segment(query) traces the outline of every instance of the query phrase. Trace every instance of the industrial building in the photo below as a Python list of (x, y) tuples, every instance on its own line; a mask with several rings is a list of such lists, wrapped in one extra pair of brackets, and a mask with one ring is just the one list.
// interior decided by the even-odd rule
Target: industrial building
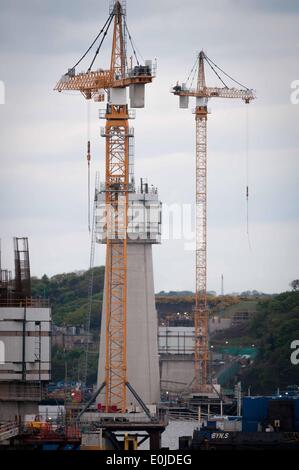
[[(162, 393), (176, 394), (180, 394), (186, 390), (194, 378), (194, 327), (188, 326), (159, 326), (158, 337), (159, 359), (160, 371), (161, 389)], [(231, 323), (230, 319), (214, 317), (209, 320), (209, 332), (222, 331), (230, 327)], [(223, 360), (222, 355), (210, 351), (210, 362)]]
[(8, 270), (1, 269), (0, 296), (0, 340), (2, 355), (0, 366), (0, 421), (10, 421), (28, 414), (38, 414), (38, 404), (44, 394), (45, 388), (50, 379), (51, 373), (51, 310), (47, 301), (42, 299), (32, 299), (31, 294), (30, 270), (28, 240), (24, 238), (14, 238), (15, 256), (15, 276), (14, 280)]
[(298, 386), (296, 391), (286, 391), (282, 394), (274, 396), (268, 396), (246, 397), (243, 398), (243, 405), (242, 428), (243, 432), (263, 432), (268, 426), (272, 426), (272, 428), (280, 431), (289, 432), (294, 431), (299, 432), (299, 405)]

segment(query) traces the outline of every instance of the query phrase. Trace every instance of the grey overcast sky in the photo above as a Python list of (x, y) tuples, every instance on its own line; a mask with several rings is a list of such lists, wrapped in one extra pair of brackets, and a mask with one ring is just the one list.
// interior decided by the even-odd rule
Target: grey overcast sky
[[(191, 110), (180, 110), (176, 98), (169, 93), (170, 86), (185, 79), (200, 49), (239, 81), (257, 90), (258, 99), (249, 106), (249, 174), (251, 251), (248, 245), (246, 230), (245, 172), (246, 112), (243, 102), (216, 100), (210, 103), (208, 154), (209, 161), (208, 198), (208, 289), (220, 292), (220, 273), (224, 274), (226, 292), (254, 289), (270, 292), (286, 290), (291, 280), (298, 277), (298, 153), (299, 148), (298, 119), (299, 105), (290, 104), (291, 83), (299, 77), (299, 2), (295, 0), (152, 0), (148, 2), (127, 0), (128, 27), (143, 58), (158, 59), (158, 75), (154, 83), (147, 87), (146, 110), (138, 110), (135, 123), (136, 177), (145, 176), (149, 182), (158, 185), (161, 200), (167, 204), (193, 204), (195, 187), (195, 124)], [(89, 235), (87, 230), (86, 171), (86, 102), (79, 96), (62, 95), (52, 91), (56, 81), (82, 54), (107, 19), (109, 0), (0, 0), (0, 78), (6, 86), (6, 102), (0, 106), (1, 137), (0, 212), (3, 264), (12, 268), (12, 239), (13, 235), (30, 237), (32, 275), (53, 274), (88, 268), (89, 252)], [(194, 254), (184, 249), (184, 240), (165, 240), (162, 245), (154, 247), (155, 290), (194, 289)], [(100, 170), (103, 175), (104, 143), (99, 134), (98, 105), (94, 102), (91, 107), (92, 121), (92, 171)], [(110, 36), (104, 44), (103, 53), (98, 65), (107, 68), (110, 51)], [(97, 249), (97, 264), (104, 262), (104, 247)]]

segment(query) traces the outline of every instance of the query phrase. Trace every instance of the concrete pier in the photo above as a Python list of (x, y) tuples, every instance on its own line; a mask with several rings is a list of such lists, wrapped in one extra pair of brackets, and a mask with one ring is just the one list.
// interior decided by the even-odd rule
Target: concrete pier
[[(148, 191), (147, 185), (145, 190), (130, 193), (129, 205), (128, 241), (127, 248), (127, 375), (128, 381), (145, 403), (149, 405), (158, 403), (160, 399), (160, 385), (158, 347), (158, 324), (155, 303), (152, 251), (152, 245), (160, 242), (160, 205), (156, 188)], [(101, 329), (98, 380), (99, 387), (105, 379), (105, 337), (106, 325), (105, 298), (103, 304)], [(136, 402), (131, 393), (127, 390), (127, 403), (128, 407)], [(104, 391), (98, 396), (98, 403), (105, 403)], [(104, 197), (99, 193), (99, 208), (104, 202)]]

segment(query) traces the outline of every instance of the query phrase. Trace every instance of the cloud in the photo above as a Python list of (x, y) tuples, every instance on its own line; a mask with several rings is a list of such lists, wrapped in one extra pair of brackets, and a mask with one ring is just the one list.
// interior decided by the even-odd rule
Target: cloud
[[(206, 2), (196, 0), (139, 2), (131, 0), (127, 2), (129, 29), (143, 57), (158, 58), (158, 77), (146, 90), (146, 110), (138, 110), (135, 123), (136, 177), (148, 177), (149, 182), (158, 185), (161, 199), (166, 203), (194, 204), (195, 135), (194, 118), (190, 110), (179, 110), (176, 97), (170, 94), (170, 87), (178, 80), (184, 80), (189, 73), (197, 52), (203, 47), (212, 59), (240, 81), (257, 90), (257, 100), (249, 106), (249, 208), (253, 253), (249, 255), (245, 230), (246, 208), (245, 191), (247, 174), (245, 162), (246, 108), (243, 103), (217, 100), (209, 102), (211, 113), (208, 124), (209, 196), (209, 289), (219, 289), (220, 275), (224, 271), (228, 290), (256, 289), (275, 291), (286, 289), (293, 276), (298, 277), (294, 254), (297, 250), (298, 226), (297, 195), (298, 153), (299, 145), (297, 127), (299, 106), (290, 104), (290, 83), (298, 77), (297, 65), (298, 47), (298, 2), (273, 2), (222, 0)], [(8, 252), (12, 235), (29, 235), (33, 274), (43, 274), (88, 267), (89, 237), (87, 230), (86, 142), (87, 138), (86, 104), (81, 96), (58, 94), (52, 90), (60, 75), (78, 59), (103, 25), (108, 15), (109, 1), (85, 0), (68, 1), (4, 0), (1, 5), (0, 31), (1, 77), (6, 89), (6, 104), (0, 106), (1, 142), (0, 206), (1, 234)], [(165, 241), (162, 246), (154, 247), (156, 289), (194, 289), (194, 254), (184, 251), (184, 241)], [(104, 175), (104, 142), (99, 135), (98, 105), (91, 104), (92, 180), (97, 169)], [(111, 36), (105, 41), (98, 65), (109, 64)], [(102, 246), (98, 261), (104, 261)], [(211, 83), (214, 78), (207, 72), (207, 80)]]

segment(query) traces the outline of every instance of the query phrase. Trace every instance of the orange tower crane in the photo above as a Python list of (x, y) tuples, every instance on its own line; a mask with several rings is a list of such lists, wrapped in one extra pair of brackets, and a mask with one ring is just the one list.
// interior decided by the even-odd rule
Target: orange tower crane
[[(196, 97), (196, 106), (194, 111), (196, 123), (196, 279), (194, 321), (195, 338), (194, 347), (194, 374), (193, 387), (194, 391), (206, 393), (212, 389), (208, 375), (209, 349), (209, 343), (208, 322), (209, 318), (207, 302), (207, 124), (208, 110), (207, 106), (209, 98), (227, 98), (241, 99), (247, 104), (255, 98), (254, 92), (241, 84), (228, 75), (201, 51), (198, 56), (186, 82), (181, 85), (177, 83), (171, 90), (173, 94), (180, 96), (180, 108), (188, 108), (190, 97)], [(222, 83), (223, 87), (207, 87), (205, 77), (205, 63), (207, 63)], [(243, 89), (229, 88), (224, 81), (223, 75), (239, 85)], [(197, 74), (197, 86), (192, 89), (192, 84)]]
[[(106, 272), (105, 295), (106, 329), (106, 348), (105, 385), (106, 411), (113, 409), (124, 412), (126, 408), (126, 387), (131, 385), (127, 382), (126, 348), (127, 242), (127, 223), (128, 195), (130, 190), (129, 179), (129, 139), (131, 135), (128, 121), (130, 117), (125, 90), (130, 86), (131, 106), (136, 107), (144, 107), (142, 101), (142, 93), (144, 85), (152, 82), (154, 75), (151, 65), (140, 65), (137, 56), (126, 22), (126, 15), (125, 2), (115, 1), (111, 5), (110, 14), (104, 26), (91, 45), (75, 66), (68, 71), (56, 85), (55, 90), (61, 92), (67, 90), (78, 90), (88, 100), (92, 98), (96, 101), (103, 101), (107, 93), (107, 103), (105, 115), (106, 125), (103, 134), (106, 140), (106, 162), (105, 181), (106, 203)], [(112, 22), (114, 23), (112, 49), (110, 68), (106, 70), (100, 69), (93, 71), (92, 68)], [(76, 74), (75, 68), (87, 55), (96, 43), (100, 42), (90, 66), (85, 73)], [(128, 34), (137, 64), (134, 67), (132, 58), (128, 67), (126, 47), (126, 38)], [(141, 101), (132, 104), (132, 95), (134, 101), (134, 94), (141, 97)]]

